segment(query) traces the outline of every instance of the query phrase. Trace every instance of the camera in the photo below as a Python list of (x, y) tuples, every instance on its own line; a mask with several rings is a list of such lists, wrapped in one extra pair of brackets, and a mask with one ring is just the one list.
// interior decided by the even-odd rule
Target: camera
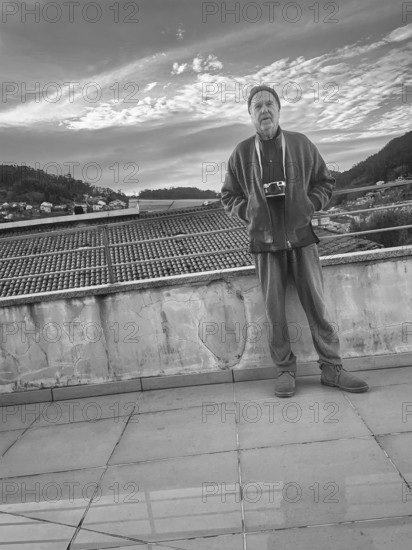
[(285, 193), (286, 183), (285, 181), (273, 181), (275, 182), (271, 182), (264, 184), (263, 185), (264, 191), (266, 198), (279, 197), (285, 197)]

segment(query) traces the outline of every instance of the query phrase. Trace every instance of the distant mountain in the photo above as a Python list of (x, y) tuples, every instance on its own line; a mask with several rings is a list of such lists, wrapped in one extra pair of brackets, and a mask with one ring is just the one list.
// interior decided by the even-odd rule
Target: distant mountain
[[(73, 179), (70, 174), (56, 176), (58, 175), (49, 174), (42, 170), (33, 168), (28, 166), (8, 165), (0, 165), (0, 203), (7, 202), (26, 202), (30, 204), (41, 204), (44, 200), (53, 204), (67, 204), (84, 199), (84, 195), (95, 196), (101, 194), (102, 188), (97, 188), (84, 181)], [(115, 192), (109, 188), (104, 188), (105, 193), (109, 200), (124, 199), (124, 195)]]
[(201, 190), (195, 187), (174, 187), (176, 188), (150, 189), (142, 190), (139, 194), (139, 199), (149, 199), (153, 200), (168, 199), (172, 200), (187, 199), (215, 199), (220, 197), (220, 193), (210, 190)]
[(336, 179), (336, 189), (350, 188), (373, 185), (378, 181), (382, 180), (386, 182), (395, 180), (399, 176), (412, 177), (412, 131), (391, 140), (380, 151), (355, 165), (350, 169), (344, 172), (334, 172), (333, 174)]

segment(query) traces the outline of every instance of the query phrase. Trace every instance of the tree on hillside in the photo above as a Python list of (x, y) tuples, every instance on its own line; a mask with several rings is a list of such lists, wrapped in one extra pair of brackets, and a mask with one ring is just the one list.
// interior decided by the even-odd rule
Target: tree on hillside
[[(405, 207), (401, 209), (378, 211), (372, 214), (367, 220), (358, 222), (353, 219), (350, 226), (350, 232), (362, 231), (409, 225), (411, 224), (411, 220), (412, 208)], [(412, 244), (412, 228), (408, 229), (396, 230), (378, 233), (367, 234), (367, 238), (375, 242), (382, 244), (386, 247), (393, 247)]]

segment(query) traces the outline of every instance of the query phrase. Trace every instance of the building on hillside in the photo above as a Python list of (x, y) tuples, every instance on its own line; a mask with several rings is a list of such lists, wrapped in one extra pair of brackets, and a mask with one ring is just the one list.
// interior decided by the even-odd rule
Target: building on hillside
[(109, 207), (114, 208), (112, 209), (124, 208), (126, 207), (126, 203), (118, 199), (109, 202)]
[(40, 207), (40, 211), (46, 212), (47, 213), (51, 213), (51, 212), (53, 205), (52, 203), (44, 201), (44, 202), (41, 203)]
[(312, 226), (315, 227), (325, 226), (329, 224), (330, 222), (330, 217), (325, 216), (323, 217), (317, 217), (317, 216), (312, 219)]
[(134, 208), (138, 210), (136, 211), (140, 211), (139, 203), (139, 199), (135, 198), (130, 198), (129, 201), (129, 208)]

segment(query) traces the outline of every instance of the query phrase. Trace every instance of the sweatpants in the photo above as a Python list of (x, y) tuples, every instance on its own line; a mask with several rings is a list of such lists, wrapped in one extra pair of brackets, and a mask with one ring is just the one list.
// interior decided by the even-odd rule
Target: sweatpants
[(340, 353), (340, 345), (335, 324), (331, 322), (327, 309), (324, 297), (324, 284), (317, 243), (313, 243), (307, 246), (285, 250), (253, 254), (257, 274), (262, 290), (268, 323), (267, 330), (270, 352), (278, 372), (283, 371), (288, 371), (296, 373), (296, 356), (292, 353), (291, 345), (296, 335), (291, 329), (292, 335), (289, 335), (288, 322), (286, 318), (285, 303), (287, 281), (290, 276), (296, 287), (299, 298), (308, 320), (314, 346), (319, 358), (319, 364), (330, 364), (337, 365), (342, 364)]

